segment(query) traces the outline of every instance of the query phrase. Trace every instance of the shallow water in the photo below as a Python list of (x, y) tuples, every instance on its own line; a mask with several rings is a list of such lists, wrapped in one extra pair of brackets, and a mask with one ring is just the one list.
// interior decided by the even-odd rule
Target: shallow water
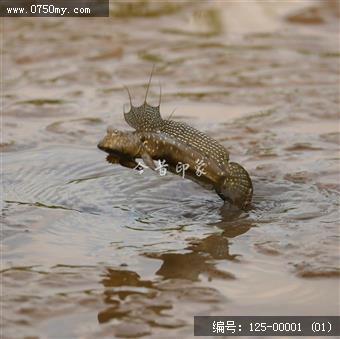
[[(2, 229), (3, 333), (5, 338), (37, 337), (42, 338), (149, 337), (169, 337), (188, 338), (193, 336), (193, 315), (339, 315), (339, 150), (340, 136), (339, 113), (339, 15), (333, 2), (305, 2), (275, 6), (253, 1), (251, 11), (236, 3), (168, 5), (155, 3), (136, 12), (117, 4), (110, 19), (6, 19), (1, 22), (4, 42), (2, 75), (4, 100), (2, 120)], [(121, 130), (128, 128), (123, 119), (122, 108), (127, 99), (123, 83), (132, 89), (135, 104), (143, 100), (146, 82), (153, 63), (157, 66), (149, 100), (158, 102), (158, 80), (162, 83), (162, 114), (167, 118), (176, 107), (173, 119), (187, 122), (219, 140), (230, 152), (230, 158), (242, 164), (251, 174), (255, 190), (252, 210), (239, 213), (226, 205), (214, 194), (193, 183), (170, 174), (161, 177), (147, 170), (141, 175), (129, 169), (107, 163), (105, 154), (95, 147), (109, 124)]]

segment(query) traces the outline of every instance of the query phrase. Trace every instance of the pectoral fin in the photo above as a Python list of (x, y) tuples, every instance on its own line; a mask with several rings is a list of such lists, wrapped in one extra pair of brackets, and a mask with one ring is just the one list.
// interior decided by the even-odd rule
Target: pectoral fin
[(142, 158), (146, 166), (147, 166), (153, 170), (157, 169), (156, 168), (155, 164), (154, 164), (153, 160), (149, 154), (145, 152), (142, 154)]

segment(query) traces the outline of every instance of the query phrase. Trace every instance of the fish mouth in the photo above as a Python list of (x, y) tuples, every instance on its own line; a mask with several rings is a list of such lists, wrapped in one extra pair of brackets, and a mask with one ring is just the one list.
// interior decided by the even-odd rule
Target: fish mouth
[(103, 139), (102, 141), (101, 141), (97, 144), (97, 148), (107, 153), (111, 153), (110, 152), (109, 148), (105, 146), (104, 141)]
[(106, 145), (105, 140), (106, 139), (104, 139), (97, 144), (97, 148), (104, 152), (108, 154), (109, 157), (120, 158), (126, 156), (124, 153), (114, 150)]
[(103, 151), (105, 151), (105, 149), (103, 145), (102, 145), (100, 141), (97, 145), (97, 148)]
[(120, 153), (111, 149), (103, 144), (101, 141), (99, 144), (98, 142), (97, 148), (106, 153), (110, 155), (116, 156), (120, 155)]
[(106, 153), (110, 155), (118, 155), (119, 152), (115, 151), (107, 145), (107, 143), (105, 139), (104, 137), (104, 139), (100, 141), (97, 145), (97, 148)]
[(107, 153), (111, 153), (113, 151), (112, 148), (112, 139), (114, 134), (115, 134), (111, 128), (109, 127), (106, 135), (100, 141), (97, 145), (97, 148)]

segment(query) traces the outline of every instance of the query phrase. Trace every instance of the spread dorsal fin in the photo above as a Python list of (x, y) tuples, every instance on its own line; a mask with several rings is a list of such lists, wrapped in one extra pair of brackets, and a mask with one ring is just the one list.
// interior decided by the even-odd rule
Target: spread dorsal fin
[(130, 109), (128, 112), (124, 112), (124, 117), (126, 122), (137, 131), (156, 131), (160, 129), (163, 124), (163, 120), (160, 113), (161, 93), (161, 86), (160, 89), (160, 97), (158, 106), (153, 106), (147, 103), (147, 98), (154, 70), (154, 66), (153, 67), (149, 79), (146, 91), (144, 102), (141, 106), (133, 106), (132, 102), (131, 95), (127, 87), (125, 87), (128, 93), (130, 102)]

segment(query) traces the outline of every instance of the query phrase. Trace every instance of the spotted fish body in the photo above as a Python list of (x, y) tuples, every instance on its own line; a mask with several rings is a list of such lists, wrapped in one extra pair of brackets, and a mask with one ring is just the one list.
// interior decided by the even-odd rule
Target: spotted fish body
[(228, 162), (229, 155), (226, 149), (214, 139), (194, 128), (184, 123), (171, 120), (163, 120), (161, 116), (159, 106), (152, 106), (145, 102), (144, 104), (138, 107), (131, 106), (130, 111), (124, 114), (126, 122), (137, 131), (142, 132), (160, 132), (165, 134), (195, 148), (201, 153), (217, 162), (218, 165), (223, 169)]
[(134, 132), (113, 130), (109, 128), (105, 137), (98, 145), (100, 149), (109, 153), (127, 157), (131, 159), (142, 158), (146, 165), (155, 171), (155, 165), (152, 160), (165, 160), (167, 164), (175, 168), (178, 163), (187, 164), (191, 171), (197, 167), (197, 161), (204, 164), (203, 172), (200, 175), (203, 180), (210, 182), (213, 186), (217, 186), (221, 178), (227, 175), (226, 171), (222, 170), (215, 161), (205, 156), (194, 148), (162, 133), (146, 132)]
[[(98, 148), (114, 156), (120, 157), (124, 162), (119, 161), (122, 165), (127, 164), (129, 168), (137, 165), (136, 158), (142, 158), (147, 166), (155, 170), (155, 165), (152, 160), (164, 159), (170, 166), (170, 171), (179, 174), (175, 169), (177, 163), (188, 164), (191, 171), (188, 171), (188, 178), (203, 185), (208, 184), (214, 188), (217, 193), (223, 200), (227, 200), (241, 208), (247, 207), (251, 201), (252, 193), (252, 186), (250, 178), (247, 172), (240, 165), (230, 162), (222, 169), (216, 161), (206, 156), (195, 148), (161, 132), (125, 132), (114, 130), (109, 128), (106, 135), (98, 145)], [(198, 161), (202, 161), (205, 164), (203, 173), (199, 176), (195, 175), (194, 169)]]

